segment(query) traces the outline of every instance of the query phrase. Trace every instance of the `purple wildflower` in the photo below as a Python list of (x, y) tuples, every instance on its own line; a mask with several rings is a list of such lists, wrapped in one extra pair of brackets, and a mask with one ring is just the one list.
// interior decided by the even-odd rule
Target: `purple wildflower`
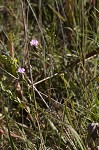
[(39, 42), (35, 39), (32, 39), (30, 42), (31, 46), (33, 46), (37, 47)]
[(23, 74), (25, 71), (25, 69), (20, 67), (19, 66), (18, 71), (19, 73)]

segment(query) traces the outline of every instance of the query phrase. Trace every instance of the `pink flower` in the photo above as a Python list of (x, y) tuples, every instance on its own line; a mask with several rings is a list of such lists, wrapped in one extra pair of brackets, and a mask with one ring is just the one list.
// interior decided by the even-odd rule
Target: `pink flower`
[(39, 42), (35, 39), (32, 39), (30, 42), (31, 46), (33, 46), (37, 47)]
[(20, 67), (19, 66), (18, 71), (19, 73), (23, 74), (25, 71), (25, 69)]

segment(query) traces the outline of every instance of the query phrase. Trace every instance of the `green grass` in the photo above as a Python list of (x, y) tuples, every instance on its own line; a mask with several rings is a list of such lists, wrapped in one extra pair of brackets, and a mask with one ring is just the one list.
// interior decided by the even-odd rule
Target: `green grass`
[[(0, 10), (2, 13), (0, 17), (0, 94), (0, 149), (4, 150), (8, 149), (9, 150), (58, 150), (87, 150), (87, 133), (88, 135), (87, 127), (89, 123), (95, 122), (99, 122), (99, 73), (99, 61), (98, 54), (94, 57), (92, 57), (88, 60), (85, 59), (87, 54), (96, 49), (99, 42), (99, 34), (97, 30), (98, 29), (99, 19), (96, 15), (98, 8), (91, 10), (89, 2), (85, 2), (75, 1), (74, 6), (70, 6), (70, 0), (66, 5), (64, 0), (60, 0), (46, 1), (42, 0), (31, 2), (29, 0), (23, 1), (16, 0), (15, 2), (0, 2)], [(37, 39), (39, 42), (38, 47), (34, 47), (29, 44), (32, 39)], [(19, 66), (25, 68), (25, 74), (18, 73)], [(78, 59), (80, 60), (80, 64), (70, 65)], [(73, 13), (67, 12), (67, 6), (68, 10)]]

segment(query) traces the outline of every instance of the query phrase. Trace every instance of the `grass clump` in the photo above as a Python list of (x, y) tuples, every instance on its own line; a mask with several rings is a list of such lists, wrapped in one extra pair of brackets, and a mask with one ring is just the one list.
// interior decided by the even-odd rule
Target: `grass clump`
[[(66, 150), (64, 149), (72, 150), (87, 150), (88, 140), (87, 136), (88, 134), (87, 127), (89, 123), (98, 122), (99, 120), (99, 94), (98, 90), (99, 86), (98, 84), (99, 80), (98, 54), (99, 50), (98, 45), (98, 38), (99, 40), (98, 29), (99, 18), (98, 11), (98, 4), (91, 3), (90, 1), (73, 1), (67, 0), (67, 3), (63, 0), (57, 0), (49, 1), (42, 0), (32, 2), (28, 0), (24, 1), (14, 0), (16, 1), (0, 1), (0, 10), (2, 13), (0, 17), (0, 93), (0, 142), (0, 148), (6, 150), (6, 149), (19, 150)], [(98, 140), (99, 136), (96, 140)]]

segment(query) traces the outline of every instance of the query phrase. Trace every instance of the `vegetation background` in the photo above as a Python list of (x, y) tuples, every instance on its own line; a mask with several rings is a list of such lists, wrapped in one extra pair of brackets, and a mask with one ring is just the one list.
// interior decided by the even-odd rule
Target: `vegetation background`
[[(0, 94), (0, 149), (3, 150), (74, 150), (86, 150), (88, 146), (88, 140), (87, 136), (88, 132), (87, 127), (89, 123), (99, 122), (99, 59), (98, 55), (99, 35), (99, 1), (93, 0), (32, 0), (0, 0)], [(39, 42), (37, 47), (30, 44), (31, 39), (35, 39)], [(90, 59), (86, 59), (86, 55), (94, 51), (97, 55), (88, 55)], [(23, 73), (18, 72), (18, 68), (23, 67), (26, 71)], [(95, 142), (99, 140), (99, 135), (98, 138), (91, 142), (93, 147), (95, 147)]]

